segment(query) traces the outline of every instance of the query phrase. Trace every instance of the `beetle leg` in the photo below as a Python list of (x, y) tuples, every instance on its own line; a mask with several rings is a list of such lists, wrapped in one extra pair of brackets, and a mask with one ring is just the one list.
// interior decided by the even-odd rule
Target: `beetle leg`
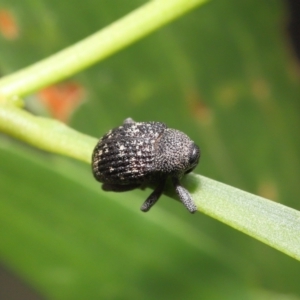
[(145, 212), (149, 211), (152, 206), (157, 202), (163, 192), (165, 185), (166, 179), (162, 180), (156, 188), (150, 195), (146, 200), (141, 207), (141, 209), (144, 213)]
[(181, 186), (178, 178), (172, 178), (172, 181), (175, 188), (175, 190), (180, 199), (180, 200), (189, 211), (189, 212), (194, 213), (197, 211), (197, 208), (189, 193), (185, 188)]
[(132, 184), (126, 185), (103, 183), (102, 186), (102, 190), (106, 191), (123, 192), (132, 190), (139, 187), (141, 185), (139, 184)]
[(123, 123), (124, 124), (131, 124), (136, 122), (131, 118), (126, 118)]

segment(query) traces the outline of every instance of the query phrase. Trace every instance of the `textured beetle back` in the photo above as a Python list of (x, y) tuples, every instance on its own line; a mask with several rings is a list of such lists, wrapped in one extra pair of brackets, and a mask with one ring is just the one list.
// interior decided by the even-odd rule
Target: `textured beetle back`
[(151, 172), (154, 166), (155, 154), (155, 145), (156, 141), (166, 128), (165, 124), (158, 122), (138, 122), (136, 123), (126, 123), (108, 132), (98, 143), (94, 151), (92, 160), (93, 162), (93, 172), (96, 179), (101, 182), (125, 185), (133, 183), (143, 183)]

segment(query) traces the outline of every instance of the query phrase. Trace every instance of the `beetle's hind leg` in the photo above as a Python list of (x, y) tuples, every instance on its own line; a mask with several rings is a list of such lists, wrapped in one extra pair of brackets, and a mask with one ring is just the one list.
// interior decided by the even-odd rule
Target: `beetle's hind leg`
[(139, 187), (141, 185), (139, 184), (130, 184), (126, 185), (103, 183), (102, 186), (102, 190), (106, 191), (123, 192), (132, 190)]
[(172, 178), (172, 181), (175, 188), (175, 190), (180, 199), (180, 200), (189, 211), (189, 212), (194, 213), (197, 211), (197, 207), (191, 197), (189, 193), (185, 188), (181, 186), (178, 178)]
[(156, 203), (162, 194), (164, 189), (166, 180), (162, 180), (159, 184), (146, 200), (141, 207), (141, 211), (145, 212), (149, 211), (152, 206)]

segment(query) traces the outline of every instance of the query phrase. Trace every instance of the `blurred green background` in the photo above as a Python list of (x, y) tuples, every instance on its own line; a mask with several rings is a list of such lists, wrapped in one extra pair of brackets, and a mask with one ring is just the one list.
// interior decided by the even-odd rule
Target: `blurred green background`
[[(67, 158), (45, 153), (0, 134), (0, 259), (2, 264), (36, 291), (43, 298), (58, 299), (300, 299), (300, 269), (299, 262), (202, 214), (190, 215), (180, 204), (165, 197), (147, 214), (140, 213), (139, 207), (151, 191), (135, 191), (119, 194), (101, 192), (100, 186), (93, 178), (89, 166)], [(162, 121), (185, 132), (201, 146), (202, 158), (195, 172), (300, 210), (300, 165), (299, 70), (286, 31), (288, 14), (285, 2), (277, 0), (232, 0), (228, 1), (214, 0), (64, 83), (79, 87), (81, 104), (68, 110), (72, 115), (66, 119), (71, 127), (98, 138), (130, 116), (138, 121)], [(0, 11), (13, 17), (13, 24), (5, 23), (0, 36), (0, 72), (5, 75), (44, 58), (106, 26), (146, 2), (141, 0), (90, 0), (80, 1), (42, 0), (0, 0)], [(52, 110), (41, 101), (41, 93), (26, 98), (26, 108), (34, 113), (51, 116)], [(5, 33), (9, 24), (12, 29)]]

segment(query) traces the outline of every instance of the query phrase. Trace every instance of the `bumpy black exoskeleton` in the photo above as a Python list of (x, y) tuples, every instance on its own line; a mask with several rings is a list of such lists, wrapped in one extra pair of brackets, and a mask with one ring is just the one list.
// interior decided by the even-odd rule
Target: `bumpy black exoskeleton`
[(128, 191), (137, 188), (142, 188), (148, 185), (156, 185), (155, 189), (143, 204), (141, 210), (145, 212), (149, 210), (157, 201), (163, 192), (167, 178), (170, 178), (181, 201), (191, 213), (195, 212), (197, 208), (190, 196), (189, 192), (180, 185), (180, 178), (194, 169), (198, 163), (200, 156), (200, 149), (188, 136), (177, 130), (168, 128), (164, 123), (156, 122), (134, 122), (130, 117), (124, 121), (123, 125), (111, 130), (100, 139), (94, 150), (92, 158), (92, 168), (94, 176), (97, 180), (103, 183), (102, 189), (106, 191), (117, 191), (115, 192)]

